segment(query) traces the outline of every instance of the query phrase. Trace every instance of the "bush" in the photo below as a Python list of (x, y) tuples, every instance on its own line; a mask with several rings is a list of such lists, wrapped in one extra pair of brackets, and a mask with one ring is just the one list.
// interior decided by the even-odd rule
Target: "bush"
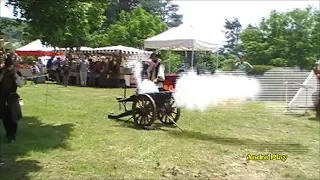
[(271, 70), (273, 67), (274, 66), (262, 65), (253, 65), (253, 67), (254, 69), (248, 74), (253, 75), (262, 75), (267, 71)]
[(234, 64), (232, 63), (226, 63), (222, 66), (221, 70), (222, 68), (222, 71), (230, 71), (234, 70)]
[[(160, 59), (164, 60), (161, 62), (164, 64), (165, 68), (165, 72), (168, 73), (173, 73), (177, 72), (179, 68), (178, 66), (183, 62), (183, 58), (177, 53), (169, 51), (161, 51), (160, 54)], [(172, 72), (169, 72), (170, 71)]]
[(31, 63), (34, 61), (37, 61), (37, 58), (32, 56), (24, 56), (26, 57), (21, 57), (23, 63), (28, 63), (26, 64)]

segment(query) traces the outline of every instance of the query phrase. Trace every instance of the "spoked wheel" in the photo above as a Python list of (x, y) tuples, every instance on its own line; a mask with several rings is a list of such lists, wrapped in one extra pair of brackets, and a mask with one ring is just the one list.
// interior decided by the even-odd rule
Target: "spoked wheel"
[(171, 97), (171, 98), (165, 101), (162, 108), (161, 109), (158, 113), (158, 117), (159, 119), (163, 124), (172, 125), (179, 120), (180, 116), (180, 108), (178, 108), (173, 97)]
[(143, 95), (138, 95), (135, 101), (133, 102), (132, 107), (132, 116), (134, 121), (136, 125), (141, 126), (151, 126), (155, 120), (156, 118), (156, 105), (152, 97), (146, 94), (141, 94)]

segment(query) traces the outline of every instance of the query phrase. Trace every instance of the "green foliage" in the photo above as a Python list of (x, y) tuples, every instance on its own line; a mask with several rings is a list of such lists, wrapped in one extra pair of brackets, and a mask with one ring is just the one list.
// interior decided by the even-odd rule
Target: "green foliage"
[(269, 17), (263, 19), (258, 26), (249, 26), (240, 35), (242, 43), (238, 46), (241, 50), (247, 52), (247, 60), (253, 64), (261, 64), (277, 66), (298, 66), (301, 68), (311, 68), (319, 53), (320, 43), (320, 22), (319, 11), (311, 8), (304, 9), (295, 9), (291, 11), (283, 13), (272, 11)]
[(199, 53), (195, 53), (195, 56), (196, 66), (198, 70), (198, 71), (203, 72), (207, 71), (212, 72), (218, 69), (220, 69), (224, 71), (231, 71), (234, 69), (234, 65), (238, 59), (238, 58), (236, 55), (232, 54), (227, 54), (223, 55), (219, 53), (205, 52), (201, 52)]
[(183, 61), (183, 57), (179, 54), (175, 52), (169, 51), (161, 51), (160, 54), (162, 61), (165, 67), (165, 71), (167, 72), (176, 73), (178, 70), (179, 66)]
[(108, 39), (108, 34), (106, 32), (102, 31), (103, 32), (96, 32), (91, 35), (90, 36), (88, 42), (88, 46), (93, 48), (104, 47), (109, 46), (110, 44), (109, 37)]
[(1, 31), (4, 35), (4, 38), (6, 42), (14, 43), (18, 42), (22, 42), (24, 39), (24, 29), (28, 26), (26, 25), (28, 24), (23, 21), (21, 21), (14, 19), (0, 17), (0, 27)]
[(215, 53), (209, 52), (201, 52), (199, 53), (195, 53), (195, 59), (197, 63), (197, 65), (196, 66), (199, 72), (203, 72), (208, 71), (212, 72), (216, 70), (214, 69), (217, 69), (217, 66), (220, 66), (221, 68), (221, 62), (222, 64), (225, 59), (224, 56)]
[(161, 20), (166, 23), (168, 27), (174, 27), (178, 26), (183, 23), (182, 22), (182, 18), (184, 17), (176, 12), (180, 9), (178, 5), (172, 3), (172, 0), (122, 0), (120, 1), (112, 1), (108, 7), (107, 7), (105, 12), (106, 16), (105, 26), (107, 29), (111, 25), (115, 23), (120, 19), (119, 15), (121, 11), (129, 12), (137, 8), (139, 5), (149, 13), (155, 16), (160, 16)]
[(250, 72), (248, 73), (251, 75), (262, 75), (266, 72), (272, 69), (273, 67), (274, 66), (262, 65), (253, 65), (253, 70)]
[(31, 63), (38, 60), (36, 59), (38, 58), (31, 56), (24, 56), (22, 57), (21, 58), (23, 63), (28, 63), (26, 64)]
[(144, 47), (143, 46), (144, 40), (148, 38), (158, 34), (164, 31), (167, 27), (165, 23), (159, 18), (161, 17), (156, 17), (149, 13), (140, 6), (137, 7), (137, 8), (129, 12), (122, 11), (119, 16), (120, 16), (119, 21), (109, 27), (106, 32), (109, 39), (110, 45), (122, 45), (140, 48)]
[(225, 56), (225, 59), (222, 64), (221, 69), (224, 71), (231, 71), (235, 69), (235, 64), (239, 59), (236, 55), (232, 54), (229, 54)]
[(30, 26), (29, 33), (35, 35), (44, 41), (51, 45), (61, 47), (78, 47), (86, 45), (91, 33), (100, 28), (104, 20), (105, 16), (103, 16), (104, 9), (108, 2), (104, 0), (88, 1), (90, 0), (75, 0), (53, 1), (14, 0), (9, 0), (8, 3), (14, 7), (16, 13), (20, 10), (21, 17), (26, 19)]
[(224, 34), (225, 32), (225, 37), (227, 40), (225, 45), (219, 50), (220, 52), (220, 54), (230, 53), (235, 54), (238, 52), (238, 46), (240, 38), (240, 33), (242, 29), (242, 25), (241, 24), (237, 18), (234, 18), (232, 21), (227, 19), (226, 19), (224, 27), (225, 29)]

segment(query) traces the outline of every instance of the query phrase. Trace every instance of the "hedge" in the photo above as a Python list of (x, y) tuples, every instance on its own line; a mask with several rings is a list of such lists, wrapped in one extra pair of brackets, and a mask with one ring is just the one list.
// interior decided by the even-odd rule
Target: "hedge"
[(247, 74), (254, 75), (262, 75), (266, 72), (272, 69), (273, 67), (274, 66), (264, 65), (253, 65), (253, 67), (254, 69), (250, 72)]

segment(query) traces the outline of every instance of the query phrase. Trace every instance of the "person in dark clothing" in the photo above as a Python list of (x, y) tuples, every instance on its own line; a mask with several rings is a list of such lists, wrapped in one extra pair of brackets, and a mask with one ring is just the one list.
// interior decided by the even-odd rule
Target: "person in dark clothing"
[(141, 74), (142, 80), (149, 79), (149, 72), (148, 74), (149, 65), (147, 63), (143, 63), (143, 66)]
[(61, 82), (61, 60), (58, 56), (57, 60), (53, 63), (53, 68), (52, 68), (54, 71), (56, 78), (57, 85), (58, 84), (62, 83)]
[(51, 69), (53, 65), (53, 61), (55, 57), (56, 56), (51, 56), (51, 57), (48, 61), (46, 65), (47, 70), (48, 69)]
[(317, 91), (318, 89), (318, 96), (316, 105), (315, 109), (316, 107), (315, 111), (316, 109), (316, 116), (319, 120), (320, 118), (320, 60), (318, 60), (315, 65), (314, 69), (313, 70), (316, 76), (317, 76), (318, 81), (317, 83), (318, 87)]
[(162, 91), (164, 86), (163, 85), (164, 80), (165, 82), (165, 77), (164, 68), (161, 63), (161, 59), (160, 59), (158, 54), (154, 53), (152, 53), (150, 57), (151, 61), (149, 64), (149, 68), (148, 70), (149, 76), (149, 80), (153, 82), (158, 86), (159, 90), (161, 90)]
[(96, 75), (95, 66), (96, 62), (95, 62), (91, 59), (89, 59), (89, 85), (91, 86), (95, 86)]
[(70, 67), (68, 62), (67, 61), (65, 62), (64, 63), (62, 67), (63, 79), (64, 86), (67, 87), (68, 85), (70, 73)]
[(21, 87), (23, 85), (23, 81), (22, 76), (18, 69), (14, 67), (14, 64), (11, 57), (6, 58), (4, 67), (0, 69), (0, 119), (2, 119), (5, 131), (6, 131), (6, 137), (9, 143), (15, 142), (16, 138), (17, 130), (18, 126), (18, 122), (22, 117), (22, 113), (19, 101), (20, 97), (17, 93), (17, 87)]

